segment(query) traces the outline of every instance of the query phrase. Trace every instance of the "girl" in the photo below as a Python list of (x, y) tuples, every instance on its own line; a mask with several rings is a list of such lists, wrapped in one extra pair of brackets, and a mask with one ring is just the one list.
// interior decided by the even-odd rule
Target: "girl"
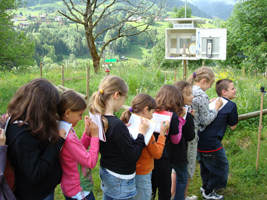
[[(223, 103), (221, 99), (217, 100), (215, 104), (215, 109), (209, 110), (209, 98), (205, 91), (211, 87), (215, 80), (215, 76), (213, 72), (210, 68), (206, 67), (201, 67), (191, 74), (188, 79), (188, 82), (193, 85), (193, 96), (194, 96), (191, 107), (195, 112), (194, 122), (195, 126), (195, 130), (196, 136), (193, 141), (190, 142), (188, 148), (188, 177), (189, 175), (188, 181), (188, 185), (191, 177), (192, 178), (195, 171), (196, 161), (197, 147), (198, 135), (197, 137), (198, 132), (203, 131), (206, 127), (208, 125), (215, 119), (217, 115), (219, 110)], [(201, 193), (203, 192), (203, 188), (201, 188)]]
[[(143, 150), (140, 158), (136, 164), (136, 174), (135, 179), (137, 191), (137, 195), (133, 198), (136, 200), (151, 200), (152, 187), (151, 182), (151, 173), (154, 167), (154, 158), (159, 159), (162, 155), (165, 144), (165, 133), (169, 127), (169, 123), (169, 121), (161, 122), (161, 129), (159, 137), (156, 143), (155, 138), (152, 134), (152, 136), (149, 143)], [(136, 114), (147, 119), (151, 120), (153, 116), (153, 112), (154, 112), (157, 106), (155, 100), (150, 96), (146, 94), (138, 94), (132, 101), (130, 109), (125, 111), (120, 118), (123, 122), (127, 124), (129, 120), (132, 112)]]
[[(181, 140), (179, 144), (175, 145), (176, 149), (174, 149), (174, 152), (181, 152), (178, 154), (174, 154), (175, 158), (174, 159), (174, 164), (173, 168), (175, 169), (173, 173), (172, 174), (172, 196), (177, 200), (185, 200), (183, 199), (190, 200), (196, 200), (198, 196), (187, 197), (187, 183), (188, 179), (187, 172), (187, 153), (188, 141), (192, 141), (195, 137), (194, 124), (193, 120), (193, 116), (191, 113), (187, 112), (187, 108), (183, 107), (185, 111), (185, 115), (183, 117), (186, 121), (183, 127), (182, 132), (182, 136)], [(191, 85), (185, 81), (179, 81), (174, 84), (182, 93), (184, 101), (183, 103), (184, 107), (186, 105), (190, 106), (192, 102), (193, 98), (192, 91), (192, 85)], [(181, 118), (179, 115), (179, 119)]]
[(100, 151), (101, 155), (100, 164), (100, 168), (101, 188), (103, 191), (103, 200), (122, 199), (132, 199), (137, 193), (135, 185), (135, 180), (136, 162), (138, 161), (144, 147), (145, 147), (144, 136), (149, 128), (148, 120), (142, 118), (139, 127), (139, 133), (137, 139), (133, 140), (125, 124), (118, 118), (114, 114), (114, 112), (119, 111), (127, 98), (128, 87), (120, 77), (111, 75), (105, 77), (100, 84), (99, 91), (95, 92), (92, 96), (89, 104), (90, 112), (94, 114), (99, 113), (102, 119), (106, 138), (106, 142), (100, 141)]
[[(182, 95), (178, 88), (173, 85), (163, 85), (160, 89), (155, 98), (157, 105), (157, 112), (163, 111), (167, 111), (172, 112), (172, 116), (171, 120), (168, 134), (166, 138), (165, 145), (161, 159), (155, 159), (154, 166), (152, 173), (152, 182), (153, 198), (155, 198), (157, 187), (159, 191), (158, 196), (158, 200), (165, 200), (171, 198), (171, 169), (169, 161), (169, 157), (167, 152), (167, 148), (169, 150), (170, 146), (169, 145), (171, 139), (174, 143), (178, 143), (179, 138), (179, 121), (178, 116), (183, 113), (183, 107), (182, 109), (183, 101)], [(159, 134), (154, 132), (155, 139), (158, 140)]]
[(63, 129), (58, 132), (57, 115), (56, 116), (57, 111), (56, 107), (60, 100), (60, 96), (58, 90), (47, 80), (43, 78), (38, 78), (31, 81), (18, 89), (14, 96), (9, 103), (8, 108), (8, 113), (10, 117), (10, 121), (7, 125), (6, 136), (7, 138), (6, 143), (8, 146), (8, 156), (15, 171), (15, 176), (16, 188), (14, 192), (17, 199), (24, 200), (28, 200), (53, 199), (54, 195), (54, 188), (61, 182), (62, 172), (61, 166), (58, 157), (61, 148), (65, 140), (65, 132)]
[[(60, 102), (58, 106), (58, 114), (60, 119), (72, 124), (72, 127), (69, 132), (60, 154), (60, 160), (63, 172), (62, 175), (61, 187), (66, 200), (71, 200), (75, 199), (80, 200), (84, 199), (91, 200), (95, 200), (92, 190), (93, 188), (93, 182), (91, 170), (95, 167), (98, 160), (99, 147), (98, 128), (94, 122), (90, 121), (86, 115), (85, 120), (85, 130), (80, 141), (73, 128), (76, 126), (78, 121), (82, 120), (82, 115), (86, 108), (86, 103), (84, 99), (74, 91), (68, 90), (61, 94), (61, 98)], [(89, 145), (91, 146), (88, 153), (87, 150)]]

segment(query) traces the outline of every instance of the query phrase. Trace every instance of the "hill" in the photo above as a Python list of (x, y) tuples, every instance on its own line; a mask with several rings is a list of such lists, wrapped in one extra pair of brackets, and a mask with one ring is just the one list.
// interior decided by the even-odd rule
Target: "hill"
[(195, 2), (194, 1), (194, 5), (198, 7), (201, 10), (214, 18), (217, 17), (218, 17), (224, 20), (227, 20), (228, 16), (229, 18), (234, 7), (234, 5), (232, 4), (227, 4), (224, 2), (212, 1), (200, 0)]

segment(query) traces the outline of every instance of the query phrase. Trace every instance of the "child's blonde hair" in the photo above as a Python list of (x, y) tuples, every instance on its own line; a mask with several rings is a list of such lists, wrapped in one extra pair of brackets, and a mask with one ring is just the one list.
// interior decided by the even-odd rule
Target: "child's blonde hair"
[(156, 109), (157, 107), (156, 101), (149, 95), (147, 94), (141, 93), (134, 97), (134, 99), (132, 101), (130, 110), (127, 110), (123, 112), (120, 118), (124, 123), (128, 123), (129, 120), (131, 115), (131, 111), (133, 113), (138, 113), (143, 111), (145, 107), (148, 107), (148, 111), (150, 111), (152, 109)]
[(188, 83), (192, 84), (193, 86), (194, 82), (199, 82), (203, 79), (207, 79), (206, 80), (209, 84), (210, 82), (215, 80), (215, 76), (211, 68), (207, 67), (203, 67), (199, 68), (189, 76), (188, 81)]
[(93, 94), (90, 100), (89, 104), (90, 112), (93, 114), (101, 114), (101, 116), (104, 126), (105, 132), (107, 131), (108, 127), (108, 123), (107, 119), (103, 116), (105, 113), (106, 108), (107, 104), (107, 100), (114, 94), (117, 92), (121, 95), (126, 95), (128, 92), (128, 87), (124, 81), (124, 80), (117, 76), (111, 75), (105, 77), (102, 81), (99, 86), (99, 90)]
[(70, 109), (70, 110), (75, 112), (77, 111), (81, 111), (86, 109), (86, 102), (79, 94), (72, 90), (66, 90), (68, 91), (64, 91), (60, 96), (60, 102), (57, 107), (58, 114), (61, 119), (64, 115), (66, 111), (66, 110)]

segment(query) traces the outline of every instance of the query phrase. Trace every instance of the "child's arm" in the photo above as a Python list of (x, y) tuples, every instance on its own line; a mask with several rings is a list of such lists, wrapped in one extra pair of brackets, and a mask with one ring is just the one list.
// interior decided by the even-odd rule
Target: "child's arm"
[(195, 133), (195, 128), (194, 126), (193, 115), (190, 113), (187, 114), (186, 122), (184, 126), (183, 133), (186, 141), (192, 141), (194, 139), (196, 134)]
[[(209, 110), (209, 99), (208, 95), (204, 95), (206, 96), (202, 96), (199, 98), (193, 100), (195, 106), (197, 103), (197, 108), (196, 112), (198, 113), (198, 116), (200, 120), (200, 123), (205, 126), (209, 125), (217, 116), (218, 112), (216, 109)], [(195, 108), (194, 106), (193, 108)]]
[(92, 136), (93, 137), (98, 137), (98, 127), (95, 123), (90, 120), (92, 119), (87, 116), (85, 116), (85, 121), (84, 119), (85, 125), (85, 129), (81, 139), (80, 141), (82, 143), (87, 150), (90, 145)]
[[(77, 137), (68, 137), (64, 145), (64, 147), (68, 149), (68, 150), (72, 155), (76, 161), (82, 165), (82, 166), (87, 167), (92, 169), (93, 168), (96, 166), (98, 160), (99, 148), (99, 138), (97, 137), (91, 137), (91, 142), (89, 152), (87, 152), (87, 150), (83, 144), (81, 143)], [(90, 137), (86, 135), (85, 133), (85, 137)]]
[(156, 142), (153, 134), (152, 136), (149, 143), (146, 148), (151, 156), (155, 159), (160, 159), (162, 155), (164, 147), (165, 147), (165, 139), (166, 141), (165, 133), (169, 127), (169, 122), (168, 120), (164, 122), (162, 120), (161, 125), (160, 136), (159, 134), (158, 139)]

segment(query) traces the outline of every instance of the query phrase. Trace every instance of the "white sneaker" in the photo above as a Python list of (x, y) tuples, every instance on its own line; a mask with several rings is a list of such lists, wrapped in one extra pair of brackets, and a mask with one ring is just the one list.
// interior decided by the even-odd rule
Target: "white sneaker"
[(202, 187), (200, 187), (200, 192), (201, 194), (206, 191), (205, 190), (203, 187)]
[(198, 198), (198, 197), (194, 195), (190, 197), (188, 195), (187, 198), (184, 200), (197, 200)]
[(207, 200), (222, 200), (225, 198), (221, 195), (218, 195), (215, 191), (214, 189), (210, 194), (206, 195), (204, 191), (202, 194), (203, 198)]

